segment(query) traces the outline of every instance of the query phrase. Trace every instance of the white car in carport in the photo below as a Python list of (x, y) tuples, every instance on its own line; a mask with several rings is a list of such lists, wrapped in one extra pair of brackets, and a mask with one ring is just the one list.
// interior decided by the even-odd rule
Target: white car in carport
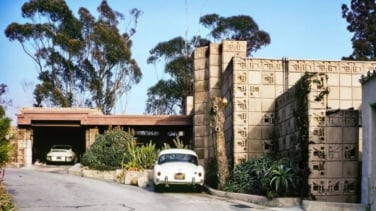
[(200, 165), (198, 165), (198, 160), (197, 155), (194, 151), (187, 149), (167, 149), (161, 151), (158, 156), (158, 159), (154, 167), (153, 177), (154, 187), (157, 192), (161, 191), (165, 188), (171, 185), (180, 185), (191, 186), (196, 187), (200, 193), (204, 184), (204, 180), (205, 176), (204, 168)]
[(64, 163), (76, 163), (77, 161), (77, 157), (75, 153), (70, 145), (53, 145), (50, 150), (47, 154), (46, 158), (48, 163), (54, 162), (59, 163), (57, 162)]

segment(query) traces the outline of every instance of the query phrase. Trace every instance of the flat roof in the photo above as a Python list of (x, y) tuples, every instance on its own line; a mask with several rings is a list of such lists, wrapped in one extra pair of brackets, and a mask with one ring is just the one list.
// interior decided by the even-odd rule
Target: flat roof
[(192, 116), (180, 115), (103, 115), (98, 109), (82, 108), (20, 108), (17, 113), (17, 126), (32, 126), (33, 124), (47, 126), (50, 124), (52, 125), (57, 122), (70, 124), (89, 125), (121, 125), (144, 126), (192, 126)]

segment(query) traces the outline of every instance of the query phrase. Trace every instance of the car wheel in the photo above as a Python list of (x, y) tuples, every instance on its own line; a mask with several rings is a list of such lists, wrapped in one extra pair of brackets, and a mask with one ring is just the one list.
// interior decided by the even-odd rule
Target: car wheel
[(199, 185), (197, 185), (196, 184), (195, 189), (197, 193), (201, 193), (203, 190), (203, 186)]
[(158, 192), (159, 193), (163, 192), (164, 186), (162, 185), (154, 185), (154, 192)]

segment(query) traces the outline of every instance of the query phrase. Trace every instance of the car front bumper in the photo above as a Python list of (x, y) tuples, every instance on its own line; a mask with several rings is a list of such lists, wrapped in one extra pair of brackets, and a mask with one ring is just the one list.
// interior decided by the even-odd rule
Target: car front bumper
[(52, 162), (72, 162), (74, 161), (74, 157), (70, 156), (47, 156), (47, 161)]

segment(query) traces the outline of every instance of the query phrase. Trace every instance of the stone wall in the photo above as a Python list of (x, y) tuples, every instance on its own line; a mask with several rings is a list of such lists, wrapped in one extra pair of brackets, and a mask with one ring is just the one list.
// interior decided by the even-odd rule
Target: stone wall
[(19, 166), (28, 166), (32, 165), (32, 153), (33, 135), (33, 131), (29, 129), (18, 129), (16, 139), (17, 139), (17, 143), (16, 148), (17, 146), (16, 153), (16, 165)]

